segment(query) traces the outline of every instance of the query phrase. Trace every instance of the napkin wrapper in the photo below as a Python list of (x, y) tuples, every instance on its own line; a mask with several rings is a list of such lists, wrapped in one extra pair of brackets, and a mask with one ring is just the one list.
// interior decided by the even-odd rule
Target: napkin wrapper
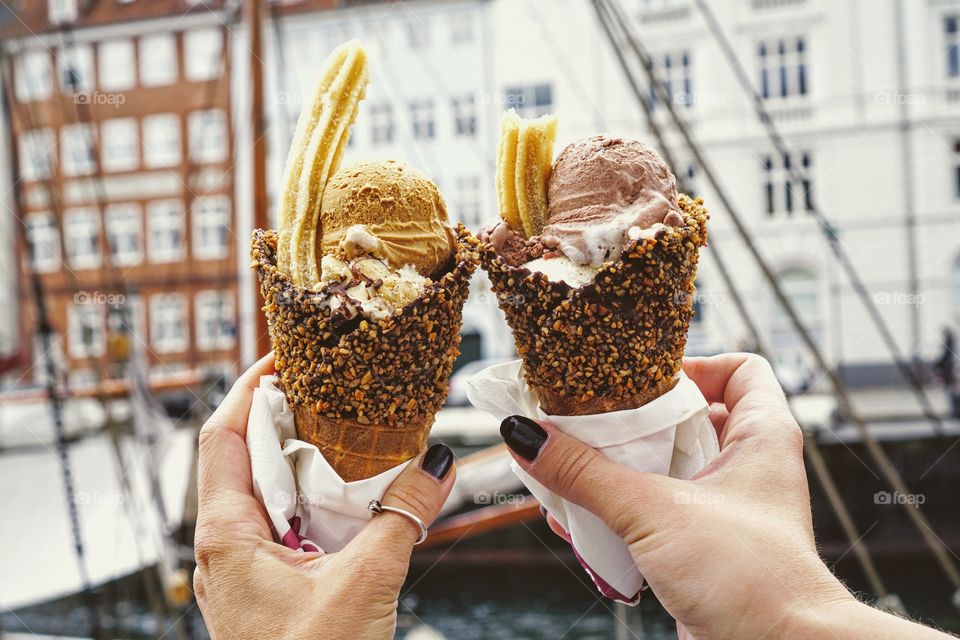
[(389, 486), (409, 463), (405, 462), (370, 478), (351, 482), (344, 482), (315, 446), (296, 438), (293, 414), (282, 391), (276, 387), (274, 376), (262, 376), (254, 395), (248, 421), (246, 439), (250, 458), (254, 492), (265, 507), (272, 525), (281, 543), (295, 550), (337, 552), (353, 539), (374, 515), (367, 507), (372, 499), (381, 499)]
[[(488, 367), (467, 379), (467, 396), (472, 404), (501, 420), (511, 415), (521, 415), (549, 421), (563, 432), (594, 448), (612, 460), (637, 470), (688, 480), (720, 453), (717, 435), (709, 419), (709, 406), (697, 386), (681, 372), (673, 389), (643, 406), (635, 409), (583, 416), (552, 416), (542, 411), (535, 393), (526, 385), (520, 359)], [(597, 517), (585, 509), (556, 495), (534, 479), (514, 462), (511, 467), (523, 483), (568, 533), (575, 553), (603, 595), (626, 604), (636, 605), (644, 585), (644, 580), (629, 552), (628, 546)]]

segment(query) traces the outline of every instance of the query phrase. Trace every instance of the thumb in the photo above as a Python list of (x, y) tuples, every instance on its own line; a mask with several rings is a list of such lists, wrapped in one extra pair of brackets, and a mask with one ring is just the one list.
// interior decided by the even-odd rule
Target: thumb
[(613, 462), (592, 448), (558, 430), (554, 425), (544, 421), (537, 422), (522, 416), (510, 416), (501, 423), (500, 431), (516, 462), (528, 473), (551, 491), (595, 514), (616, 534), (630, 541), (643, 537), (649, 532), (655, 518), (659, 518), (673, 505), (667, 485), (671, 479), (664, 476), (637, 471)]
[[(414, 459), (392, 483), (380, 502), (384, 506), (403, 510), (419, 518), (428, 527), (434, 521), (452, 489), (455, 479), (454, 456), (450, 448), (443, 444), (435, 444), (419, 457)], [(406, 567), (412, 550), (421, 533), (417, 524), (411, 518), (386, 510), (382, 514), (377, 514), (344, 551), (362, 562), (362, 558), (369, 556), (378, 563), (388, 565), (395, 563)]]

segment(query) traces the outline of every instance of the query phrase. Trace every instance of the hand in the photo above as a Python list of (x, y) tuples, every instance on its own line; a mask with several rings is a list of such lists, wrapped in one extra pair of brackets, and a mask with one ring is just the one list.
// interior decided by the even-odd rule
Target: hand
[[(500, 428), (518, 463), (546, 487), (597, 515), (627, 543), (638, 568), (664, 607), (677, 620), (680, 637), (718, 638), (799, 637), (858, 637), (869, 627), (871, 637), (940, 637), (944, 635), (859, 604), (820, 560), (815, 546), (803, 455), (803, 437), (768, 362), (753, 354), (732, 354), (706, 358), (688, 358), (683, 368), (711, 404), (710, 418), (720, 438), (721, 454), (690, 481), (639, 472), (619, 465), (546, 423), (515, 416), (506, 419)], [(556, 520), (549, 518), (552, 530), (567, 538)]]
[[(407, 518), (389, 512), (376, 516), (348, 546), (338, 553), (301, 552), (275, 543), (266, 512), (253, 493), (249, 458), (244, 438), (252, 396), (261, 376), (273, 372), (273, 355), (261, 359), (239, 379), (216, 412), (201, 429), (199, 440), (199, 506), (195, 545), (197, 569), (194, 575), (195, 594), (212, 638), (393, 638), (398, 595), (407, 573), (410, 555), (420, 531)], [(452, 487), (455, 476), (452, 451), (444, 445), (436, 445), (400, 473), (381, 503), (411, 511), (429, 524), (434, 520)]]

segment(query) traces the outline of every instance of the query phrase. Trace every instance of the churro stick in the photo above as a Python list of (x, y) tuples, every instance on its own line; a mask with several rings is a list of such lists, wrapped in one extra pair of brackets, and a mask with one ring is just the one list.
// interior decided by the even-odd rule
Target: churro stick
[(547, 184), (552, 168), (553, 145), (556, 133), (557, 119), (555, 115), (546, 115), (534, 120), (523, 120), (512, 110), (505, 114), (501, 128), (501, 137), (498, 153), (497, 187), (501, 217), (514, 229), (521, 230), (528, 237), (540, 234), (547, 220)]
[(288, 157), (278, 217), (278, 268), (288, 274), (297, 286), (310, 287), (319, 280), (316, 256), (316, 239), (320, 205), (326, 182), (336, 170), (349, 137), (349, 129), (356, 117), (359, 101), (363, 99), (368, 79), (366, 52), (356, 40), (339, 46), (329, 57), (312, 104), (302, 112)]
[(517, 208), (516, 189), (517, 145), (521, 119), (511, 110), (505, 114), (501, 124), (501, 136), (498, 151), (498, 160), (496, 182), (501, 217), (512, 227), (518, 230), (524, 229)]
[(556, 134), (557, 120), (556, 115), (546, 115), (534, 120), (524, 120), (521, 125), (517, 143), (515, 180), (518, 212), (525, 232), (528, 237), (541, 234), (547, 220), (547, 184), (552, 168), (554, 139)]

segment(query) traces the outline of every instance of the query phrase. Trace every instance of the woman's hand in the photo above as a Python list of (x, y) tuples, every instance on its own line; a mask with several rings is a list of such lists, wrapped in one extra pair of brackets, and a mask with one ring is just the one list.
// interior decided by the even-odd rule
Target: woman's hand
[[(548, 424), (516, 416), (505, 419), (500, 430), (519, 464), (546, 487), (597, 515), (627, 542), (637, 566), (665, 608), (677, 620), (680, 632), (697, 638), (822, 637), (862, 637), (868, 625), (871, 638), (946, 636), (872, 609), (857, 602), (821, 561), (815, 547), (803, 455), (803, 437), (769, 364), (757, 355), (732, 354), (706, 358), (689, 358), (684, 363), (685, 372), (697, 384), (712, 407), (710, 417), (720, 439), (721, 453), (690, 482), (636, 471), (613, 462)], [(554, 532), (566, 537), (558, 523), (549, 517)]]
[[(274, 371), (272, 354), (245, 372), (201, 431), (199, 439), (199, 508), (195, 542), (197, 569), (194, 575), (195, 594), (212, 638), (392, 638), (395, 630), (398, 594), (406, 576), (410, 555), (420, 530), (406, 517), (388, 512), (376, 516), (357, 537), (340, 552), (330, 554), (296, 551), (275, 543), (266, 512), (253, 493), (249, 458), (244, 440), (252, 395), (261, 377)], [(381, 503), (411, 511), (428, 524), (434, 520), (452, 487), (455, 476), (452, 451), (444, 445), (436, 445), (405, 469), (391, 486)]]

